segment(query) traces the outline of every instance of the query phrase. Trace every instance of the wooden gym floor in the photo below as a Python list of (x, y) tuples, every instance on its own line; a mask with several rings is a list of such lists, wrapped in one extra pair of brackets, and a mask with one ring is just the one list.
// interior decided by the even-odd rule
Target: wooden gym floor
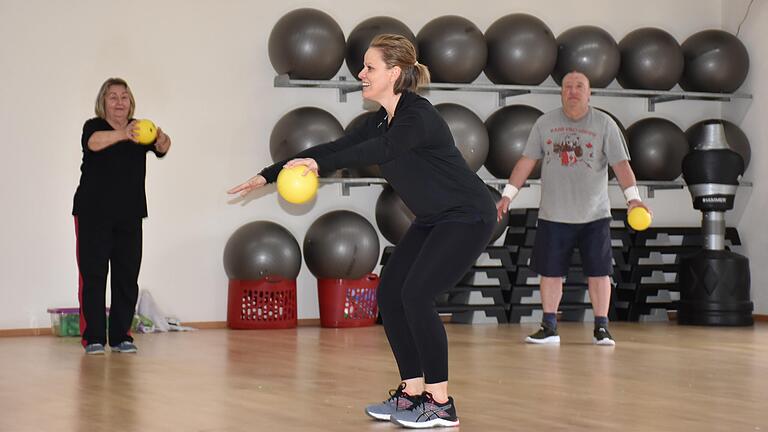
[[(139, 355), (116, 354), (86, 358), (76, 338), (36, 337), (0, 337), (0, 431), (199, 431), (204, 432), (271, 431), (399, 431), (395, 425), (371, 420), (362, 413), (365, 404), (385, 399), (387, 390), (396, 386), (399, 380), (381, 326), (354, 329), (323, 329), (315, 327), (253, 331), (205, 330), (189, 333), (138, 335)], [(759, 323), (753, 328), (680, 327), (674, 324), (612, 323), (612, 330), (619, 343), (616, 348), (592, 346), (590, 324), (561, 323), (561, 346), (529, 346), (520, 341), (535, 325), (447, 325), (451, 354), (451, 392), (455, 397), (463, 431), (746, 431), (768, 431), (768, 323)]]

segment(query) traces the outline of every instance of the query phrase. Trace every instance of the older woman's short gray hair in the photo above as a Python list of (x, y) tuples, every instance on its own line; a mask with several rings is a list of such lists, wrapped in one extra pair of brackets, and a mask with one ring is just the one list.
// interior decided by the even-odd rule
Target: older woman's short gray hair
[(125, 80), (121, 78), (108, 78), (102, 85), (97, 95), (95, 103), (95, 114), (102, 119), (106, 119), (106, 95), (112, 85), (119, 85), (125, 87), (130, 99), (130, 106), (128, 114), (129, 119), (133, 117), (135, 106), (135, 100), (130, 88)]

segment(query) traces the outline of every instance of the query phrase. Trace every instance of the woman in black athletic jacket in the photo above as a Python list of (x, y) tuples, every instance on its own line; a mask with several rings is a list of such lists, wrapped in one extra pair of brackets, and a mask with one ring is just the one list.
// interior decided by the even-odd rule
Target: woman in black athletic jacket
[(385, 331), (397, 363), (402, 382), (385, 402), (366, 407), (366, 413), (376, 419), (389, 420), (407, 427), (456, 426), (459, 422), (453, 400), (448, 394), (448, 361), (446, 332), (434, 304), (435, 296), (456, 285), (487, 245), (496, 223), (495, 205), (486, 186), (467, 165), (455, 144), (448, 126), (430, 102), (414, 92), (417, 88), (430, 82), (427, 66), (417, 63), (414, 46), (405, 38), (397, 35), (381, 35), (374, 39), (365, 55), (364, 66), (360, 74), (363, 98), (381, 104), (381, 109), (360, 128), (335, 141), (305, 150), (292, 160), (278, 162), (228, 192), (245, 194), (275, 180), (281, 168), (302, 165), (315, 172), (332, 172), (341, 168), (354, 168), (377, 164), (385, 178), (417, 218), (397, 246), (382, 274), (378, 292), (378, 301)]

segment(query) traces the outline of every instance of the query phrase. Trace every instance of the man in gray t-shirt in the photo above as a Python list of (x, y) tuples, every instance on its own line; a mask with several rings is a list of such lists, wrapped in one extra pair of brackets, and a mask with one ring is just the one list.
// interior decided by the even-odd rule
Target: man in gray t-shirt
[(535, 160), (541, 159), (542, 171), (541, 198), (539, 217), (548, 221), (574, 224), (590, 222), (611, 216), (608, 192), (608, 167), (629, 159), (628, 151), (622, 135), (615, 122), (606, 114), (588, 106), (586, 113), (576, 121), (567, 117), (563, 109), (556, 109), (541, 116), (534, 125), (523, 153), (525, 157)]
[(512, 200), (523, 185), (540, 159), (542, 167), (539, 219), (531, 266), (541, 277), (540, 287), (544, 316), (540, 330), (526, 338), (526, 342), (540, 344), (559, 343), (556, 315), (562, 295), (563, 277), (567, 275), (573, 248), (578, 247), (580, 252), (595, 316), (594, 342), (599, 345), (616, 345), (608, 330), (608, 313), (611, 291), (612, 258), (610, 232), (610, 203), (607, 189), (608, 165), (612, 167), (627, 200), (628, 210), (639, 206), (648, 209), (641, 201), (629, 160), (628, 150), (622, 134), (614, 121), (607, 115), (589, 106), (590, 87), (588, 78), (580, 72), (571, 72), (563, 78), (561, 95), (562, 107), (542, 115), (534, 125), (521, 159), (516, 163), (497, 208), (499, 218), (507, 211)]

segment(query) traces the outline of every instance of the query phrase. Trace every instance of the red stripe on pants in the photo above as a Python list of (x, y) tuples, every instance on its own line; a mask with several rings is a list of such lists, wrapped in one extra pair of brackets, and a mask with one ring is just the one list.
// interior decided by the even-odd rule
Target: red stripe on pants
[[(83, 335), (87, 326), (84, 315), (82, 306), (83, 284), (83, 277), (80, 268), (79, 241), (79, 230), (78, 217), (74, 216), (75, 229), (76, 239), (76, 258), (78, 266), (78, 288), (79, 316), (79, 324), (80, 334)], [(85, 346), (87, 342), (83, 339), (81, 339), (82, 346)]]

